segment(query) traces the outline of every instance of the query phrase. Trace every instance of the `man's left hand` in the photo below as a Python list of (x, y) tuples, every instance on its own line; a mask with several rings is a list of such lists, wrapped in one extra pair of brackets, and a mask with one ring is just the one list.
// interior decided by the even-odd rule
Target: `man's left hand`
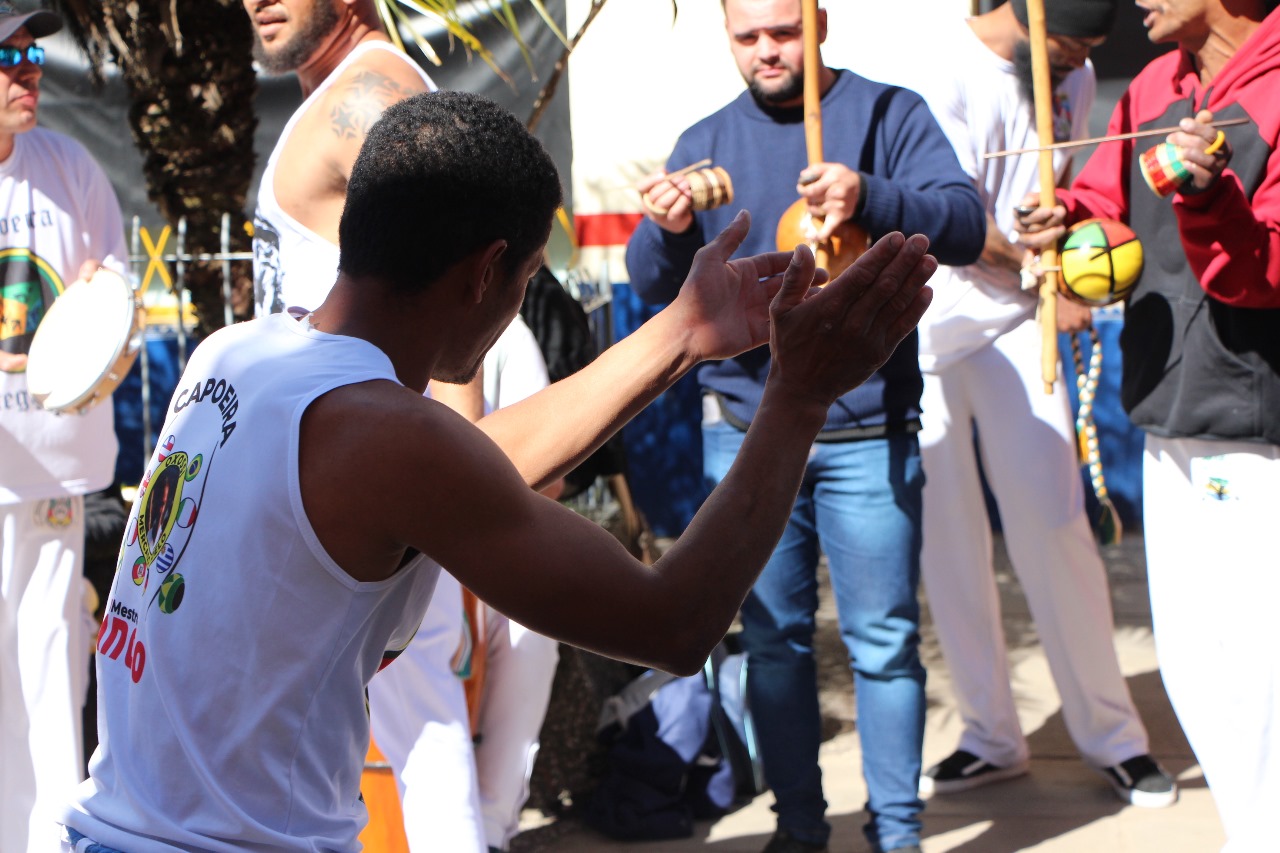
[(0, 351), (0, 372), (12, 373), (24, 371), (26, 368), (28, 358), (26, 354), (17, 354)]
[[(1183, 161), (1191, 174), (1190, 186), (1193, 192), (1200, 192), (1210, 188), (1226, 168), (1232, 156), (1231, 146), (1224, 139), (1218, 143), (1220, 130), (1209, 125), (1214, 118), (1210, 111), (1202, 110), (1193, 118), (1183, 118), (1179, 124), (1180, 130), (1168, 135), (1167, 140), (1180, 148)], [(1184, 184), (1183, 193), (1187, 191)]]
[[(670, 308), (680, 312), (680, 322), (691, 332), (690, 347), (699, 360), (729, 358), (769, 341), (770, 304), (781, 286), (782, 277), (793, 257), (793, 252), (772, 252), (728, 261), (750, 230), (750, 215), (744, 209), (719, 235), (696, 254), (689, 274)], [(828, 279), (825, 270), (817, 270), (812, 284), (823, 284)]]
[(1085, 331), (1092, 326), (1092, 310), (1088, 307), (1065, 297), (1061, 294), (1057, 294), (1056, 320), (1058, 332), (1076, 333)]
[(852, 218), (857, 208), (861, 192), (860, 174), (839, 163), (818, 163), (808, 166), (798, 177), (797, 192), (808, 202), (810, 214), (821, 219), (822, 224), (817, 233), (817, 240), (826, 241), (841, 223)]
[(94, 259), (84, 261), (81, 265), (78, 272), (77, 280), (86, 281), (91, 280), (98, 270), (103, 268), (102, 264), (99, 260)]

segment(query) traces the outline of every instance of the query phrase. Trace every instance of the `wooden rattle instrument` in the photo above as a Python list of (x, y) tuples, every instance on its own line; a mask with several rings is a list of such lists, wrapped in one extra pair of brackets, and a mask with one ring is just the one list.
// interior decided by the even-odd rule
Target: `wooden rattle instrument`
[[(1158, 144), (1139, 155), (1142, 174), (1147, 184), (1156, 195), (1162, 198), (1169, 196), (1181, 188), (1193, 176), (1184, 161), (1182, 150), (1176, 145), (1168, 141)], [(1220, 150), (1225, 142), (1225, 133), (1219, 128), (1215, 140), (1205, 149), (1205, 153), (1211, 155)]]
[[(708, 210), (731, 203), (733, 199), (733, 188), (732, 181), (727, 171), (723, 167), (711, 166), (711, 159), (704, 159), (676, 170), (666, 175), (666, 182), (681, 176), (686, 176), (690, 187), (691, 207), (695, 212)], [(652, 204), (645, 194), (641, 194), (641, 202), (650, 212), (660, 216), (669, 213), (668, 209)]]

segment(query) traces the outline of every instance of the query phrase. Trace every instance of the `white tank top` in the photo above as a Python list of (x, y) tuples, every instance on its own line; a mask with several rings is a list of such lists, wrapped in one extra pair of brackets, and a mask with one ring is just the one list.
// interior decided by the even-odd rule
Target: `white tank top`
[(276, 165), (296, 124), (353, 63), (369, 51), (382, 50), (394, 54), (417, 72), (429, 90), (434, 91), (437, 87), (427, 74), (407, 56), (387, 41), (362, 42), (332, 71), (291, 116), (270, 156), (260, 183), (254, 219), (254, 288), (256, 317), (295, 307), (313, 310), (324, 300), (336, 279), (340, 247), (301, 224), (282, 209), (274, 193)]
[(309, 403), (333, 388), (374, 379), (397, 381), (388, 356), (364, 340), (319, 333), (288, 313), (220, 329), (195, 351), (170, 403), (168, 416), (130, 518), (97, 649), (101, 743), (63, 823), (99, 842), (132, 853), (209, 850), (355, 851), (367, 814), (359, 793), (369, 728), (364, 688), (384, 661), (408, 645), (434, 589), (439, 567), (420, 556), (385, 581), (359, 584), (324, 551), (302, 505), (297, 462), (300, 420)]

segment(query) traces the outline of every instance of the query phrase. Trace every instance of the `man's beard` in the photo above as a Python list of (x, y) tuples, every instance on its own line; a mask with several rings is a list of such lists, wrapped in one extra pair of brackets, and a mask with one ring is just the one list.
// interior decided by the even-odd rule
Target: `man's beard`
[(322, 0), (313, 5), (312, 15), (302, 28), (297, 31), (290, 40), (269, 52), (255, 28), (254, 35), (253, 56), (263, 70), (270, 74), (281, 74), (297, 70), (310, 58), (322, 40), (332, 32), (339, 23), (339, 11), (327, 0)]
[(748, 84), (748, 88), (757, 103), (769, 107), (776, 107), (780, 105), (803, 97), (803, 91), (804, 83), (802, 74), (792, 74), (789, 81), (783, 88), (771, 91), (764, 91), (755, 77)]
[[(1024, 96), (1028, 103), (1034, 104), (1034, 76), (1030, 42), (1026, 40), (1020, 40), (1015, 44), (1014, 61), (1014, 67), (1015, 75), (1018, 81), (1020, 93)], [(1056, 73), (1050, 68), (1050, 85), (1051, 91), (1056, 91), (1067, 75)]]

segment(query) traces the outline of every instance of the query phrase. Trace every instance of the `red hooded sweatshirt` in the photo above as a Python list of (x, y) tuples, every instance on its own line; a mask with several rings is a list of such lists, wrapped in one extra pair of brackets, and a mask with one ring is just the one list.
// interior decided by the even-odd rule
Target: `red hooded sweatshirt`
[(1280, 443), (1280, 148), (1280, 11), (1273, 11), (1206, 87), (1202, 85), (1189, 53), (1177, 49), (1153, 61), (1136, 77), (1112, 113), (1108, 135), (1178, 124), (1178, 120), (1209, 108), (1216, 119), (1247, 118), (1249, 123), (1224, 129), (1233, 152), (1227, 171), (1204, 193), (1159, 198), (1145, 185), (1138, 157), (1154, 143), (1148, 138), (1101, 144), (1067, 192), (1061, 193), (1071, 223), (1093, 216), (1127, 221), (1144, 245), (1145, 269), (1127, 304), (1121, 346), (1124, 358), (1121, 399), (1133, 422), (1156, 435)]

